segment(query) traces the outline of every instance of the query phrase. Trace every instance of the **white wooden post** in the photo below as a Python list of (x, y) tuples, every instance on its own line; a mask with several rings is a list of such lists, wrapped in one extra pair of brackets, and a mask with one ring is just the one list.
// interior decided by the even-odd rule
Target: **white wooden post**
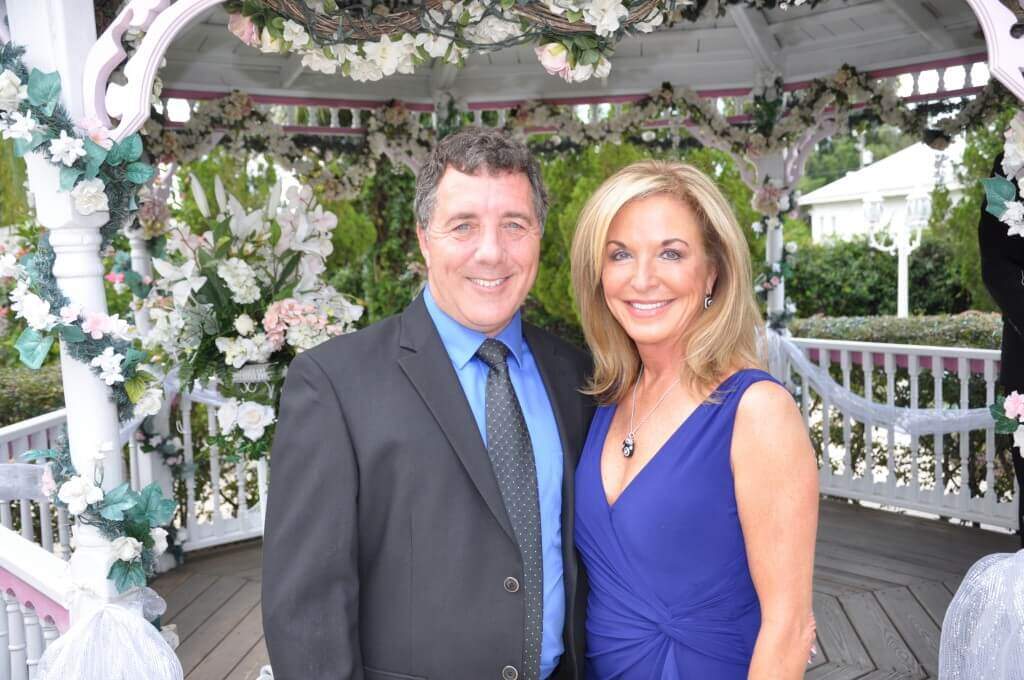
[[(776, 150), (756, 160), (758, 178), (763, 181), (767, 178), (772, 184), (785, 187), (785, 167), (783, 150)], [(784, 244), (783, 227), (769, 228), (765, 225), (766, 236), (765, 259), (767, 264), (771, 264), (780, 260), (782, 256)], [(767, 315), (782, 313), (785, 307), (785, 281), (780, 272), (780, 284), (767, 293)], [(758, 187), (751, 187), (756, 191)]]
[[(130, 248), (132, 270), (144, 278), (148, 277), (152, 278), (152, 266), (151, 257), (141, 229), (137, 229), (128, 233)], [(140, 304), (140, 308), (134, 312), (135, 325), (140, 335), (145, 336), (150, 331), (151, 325), (147, 309), (141, 306), (141, 300), (134, 300), (135, 304)]]
[[(59, 169), (40, 153), (31, 153), (26, 159), (30, 189), (34, 195), (38, 222), (50, 232), (50, 241), (56, 255), (54, 274), (61, 289), (68, 298), (86, 311), (107, 313), (103, 283), (103, 268), (98, 249), (101, 241), (99, 229), (110, 217), (105, 212), (84, 216), (76, 211), (69, 193), (59, 191)], [(92, 0), (45, 0), (37, 2), (13, 2), (7, 6), (13, 42), (26, 47), (25, 62), (28, 68), (59, 72), (62, 84), (62, 102), (75, 121), (83, 117), (82, 74), (86, 55), (96, 39)], [(109, 389), (92, 372), (90, 367), (70, 357), (61, 343), (61, 362), (71, 457), (80, 474), (89, 474), (92, 469), (90, 454), (98, 450), (102, 442), (117, 442), (119, 431), (116, 409), (109, 397)], [(110, 543), (95, 527), (79, 525), (74, 528), (76, 547), (70, 561), (73, 579), (104, 599), (115, 595), (114, 585), (105, 578), (110, 566)], [(121, 483), (125, 477), (121, 455), (107, 455), (103, 463), (103, 488), (110, 489)], [(72, 621), (88, 612), (71, 611)]]

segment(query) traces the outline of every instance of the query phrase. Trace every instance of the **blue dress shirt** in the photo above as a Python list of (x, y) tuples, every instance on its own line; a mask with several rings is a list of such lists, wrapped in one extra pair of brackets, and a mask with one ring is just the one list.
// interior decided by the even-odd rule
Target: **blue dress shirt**
[[(565, 610), (561, 529), (563, 454), (558, 428), (549, 398), (533, 356), (523, 336), (520, 314), (516, 313), (510, 323), (495, 337), (509, 348), (508, 370), (512, 384), (522, 409), (532, 444), (537, 474), (540, 510), (544, 597), (543, 602), (543, 630), (540, 669), (540, 678), (547, 678), (554, 670), (564, 649), (563, 634)], [(487, 336), (462, 326), (438, 307), (427, 285), (423, 294), (427, 309), (439, 333), (469, 403), (485, 446), (487, 441), (485, 401), (486, 383), (489, 367), (474, 355)]]

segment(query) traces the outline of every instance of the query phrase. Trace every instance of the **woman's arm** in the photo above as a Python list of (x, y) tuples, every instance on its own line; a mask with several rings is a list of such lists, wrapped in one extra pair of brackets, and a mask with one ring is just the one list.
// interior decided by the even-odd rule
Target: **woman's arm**
[(793, 399), (786, 389), (774, 382), (762, 381), (749, 386), (741, 399), (735, 422), (731, 453), (737, 504), (751, 573), (761, 606), (762, 620), (748, 677), (752, 680), (797, 680), (804, 676), (814, 635), (812, 608), (812, 583), (818, 507), (817, 463), (803, 421)]

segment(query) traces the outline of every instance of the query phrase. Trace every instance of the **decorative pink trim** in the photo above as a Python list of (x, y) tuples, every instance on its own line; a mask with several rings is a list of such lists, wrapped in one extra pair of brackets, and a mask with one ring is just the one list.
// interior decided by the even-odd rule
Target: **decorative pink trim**
[[(971, 374), (984, 374), (985, 360), (979, 359), (968, 359), (968, 369)], [(953, 373), (958, 372), (958, 357), (942, 357), (942, 364), (944, 369)], [(933, 357), (918, 355), (918, 364), (920, 369), (931, 369), (933, 364)], [(895, 354), (894, 358), (896, 366), (903, 368), (907, 368), (909, 364), (908, 354)], [(877, 352), (870, 352), (872, 363), (876, 366), (885, 366), (885, 354)], [(862, 351), (849, 351), (850, 360), (853, 365), (862, 366)], [(841, 359), (841, 351), (833, 348), (829, 353), (829, 359), (833, 364), (838, 365)], [(817, 348), (808, 348), (808, 358), (813, 362), (818, 363), (821, 349)], [(997, 359), (994, 363), (994, 368), (997, 373), (1001, 364)]]
[(69, 612), (64, 607), (8, 571), (0, 567), (0, 592), (13, 592), (18, 601), (24, 604), (31, 604), (40, 617), (50, 619), (60, 633), (66, 632), (69, 626)]

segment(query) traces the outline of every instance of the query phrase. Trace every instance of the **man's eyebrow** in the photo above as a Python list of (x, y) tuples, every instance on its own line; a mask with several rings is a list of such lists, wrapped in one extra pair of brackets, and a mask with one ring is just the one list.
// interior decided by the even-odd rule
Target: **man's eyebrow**
[(514, 211), (509, 211), (511, 212), (506, 212), (501, 215), (505, 218), (517, 218), (526, 221), (530, 221), (534, 220), (533, 214)]

